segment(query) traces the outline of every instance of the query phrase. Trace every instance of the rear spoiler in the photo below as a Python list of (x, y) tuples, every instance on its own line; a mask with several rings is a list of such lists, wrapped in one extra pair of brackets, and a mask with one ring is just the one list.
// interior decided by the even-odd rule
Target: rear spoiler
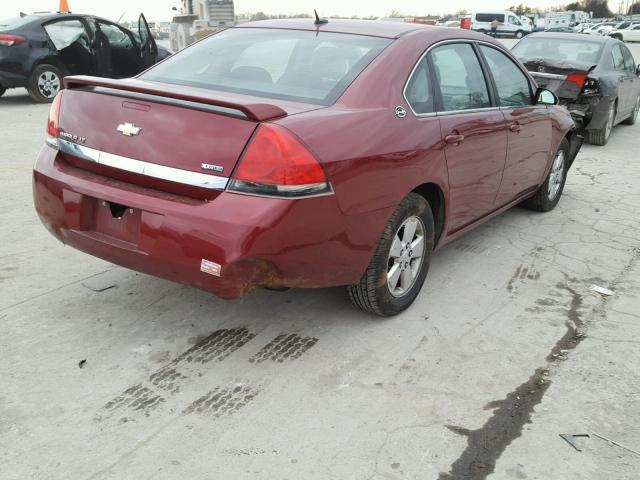
[[(136, 79), (123, 79), (119, 80), (89, 76), (70, 76), (64, 78), (64, 86), (68, 89), (75, 89), (87, 87), (95, 87), (138, 94), (142, 96), (154, 96), (197, 104), (202, 104), (238, 112), (247, 119), (259, 122), (286, 116), (287, 112), (275, 105), (266, 103), (246, 103), (238, 101), (223, 100), (219, 98), (219, 93), (198, 89), (197, 94), (184, 92), (184, 89), (177, 85), (164, 84), (160, 85)], [(193, 93), (193, 88), (188, 90)]]

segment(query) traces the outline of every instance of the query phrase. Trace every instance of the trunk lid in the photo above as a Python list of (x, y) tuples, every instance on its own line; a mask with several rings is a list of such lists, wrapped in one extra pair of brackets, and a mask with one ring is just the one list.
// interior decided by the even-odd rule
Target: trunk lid
[(61, 148), (64, 158), (75, 166), (115, 179), (162, 191), (204, 199), (212, 199), (220, 193), (257, 126), (261, 122), (319, 107), (291, 102), (266, 103), (265, 99), (192, 88), (146, 82), (138, 80), (115, 80), (87, 77), (68, 77), (59, 116), (60, 140), (68, 148)]
[(576, 77), (586, 77), (596, 66), (595, 64), (570, 61), (560, 61), (556, 60), (539, 58), (523, 61), (524, 65), (536, 81), (539, 87), (545, 88), (554, 92), (560, 99), (569, 100), (575, 100), (579, 95), (582, 89), (582, 85), (570, 80)]

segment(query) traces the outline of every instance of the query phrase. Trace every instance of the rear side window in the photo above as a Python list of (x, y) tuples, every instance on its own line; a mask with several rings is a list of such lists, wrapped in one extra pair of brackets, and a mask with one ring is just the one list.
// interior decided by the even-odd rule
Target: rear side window
[(65, 20), (51, 23), (44, 25), (44, 28), (57, 50), (62, 50), (70, 46), (75, 43), (77, 43), (88, 50), (89, 48), (89, 39), (83, 24), (80, 20)]
[(635, 62), (633, 57), (630, 52), (626, 46), (621, 46), (624, 61), (624, 65), (625, 69), (626, 70), (630, 72), (635, 73), (636, 69)]
[(529, 37), (522, 40), (513, 47), (512, 51), (521, 61), (526, 62), (541, 58), (582, 63), (597, 64), (603, 44), (598, 42), (590, 42), (587, 40), (580, 40), (537, 37)]
[(333, 104), (352, 82), (381, 51), (391, 43), (391, 39), (326, 32), (252, 28), (231, 28), (214, 35), (179, 53), (153, 68), (140, 78), (148, 80), (200, 87), (272, 98), (278, 98), (325, 105)]
[(486, 60), (496, 85), (500, 106), (507, 107), (519, 107), (532, 105), (532, 97), (529, 82), (524, 73), (503, 53), (493, 48), (485, 46), (479, 46)]
[(416, 114), (421, 114), (432, 113), (435, 109), (433, 92), (431, 82), (429, 75), (429, 70), (427, 57), (425, 56), (416, 67), (407, 85), (405, 92), (406, 99)]
[(478, 59), (471, 45), (466, 43), (445, 45), (433, 49), (430, 54), (442, 101), (442, 111), (451, 111), (482, 108), (491, 107), (487, 85)]
[(490, 23), (494, 20), (498, 20), (500, 22), (504, 23), (504, 14), (479, 13), (478, 14), (477, 12), (475, 17), (477, 22), (486, 22)]
[(611, 63), (612, 69), (618, 71), (622, 71), (625, 69), (624, 62), (624, 58), (621, 49), (619, 45), (615, 45), (612, 49), (611, 56)]

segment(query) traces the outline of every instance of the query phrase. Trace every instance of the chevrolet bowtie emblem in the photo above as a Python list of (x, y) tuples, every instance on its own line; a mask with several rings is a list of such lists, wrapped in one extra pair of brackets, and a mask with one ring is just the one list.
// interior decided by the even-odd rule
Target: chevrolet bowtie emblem
[(126, 136), (133, 136), (138, 135), (141, 131), (142, 129), (131, 123), (125, 123), (118, 125), (117, 130), (117, 131)]

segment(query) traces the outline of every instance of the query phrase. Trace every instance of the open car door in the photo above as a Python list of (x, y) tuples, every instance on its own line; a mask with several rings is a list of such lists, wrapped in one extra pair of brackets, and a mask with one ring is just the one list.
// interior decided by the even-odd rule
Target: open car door
[(140, 48), (141, 50), (141, 70), (146, 69), (156, 63), (158, 48), (144, 15), (140, 14), (138, 25), (138, 31), (141, 44)]

